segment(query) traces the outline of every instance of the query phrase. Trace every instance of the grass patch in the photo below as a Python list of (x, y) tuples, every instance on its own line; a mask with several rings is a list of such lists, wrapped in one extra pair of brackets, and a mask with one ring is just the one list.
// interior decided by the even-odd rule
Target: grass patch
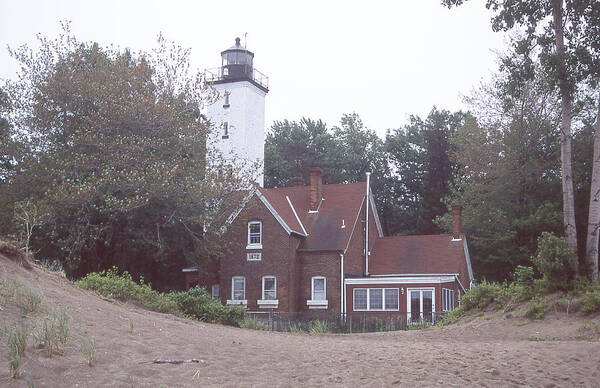
[(27, 287), (20, 287), (16, 290), (15, 297), (17, 306), (21, 309), (21, 313), (24, 315), (40, 311), (42, 304), (42, 299), (41, 295)]
[(301, 324), (297, 323), (291, 323), (288, 328), (288, 331), (292, 333), (303, 333), (304, 331), (304, 330)]
[(37, 340), (41, 348), (43, 348), (47, 356), (51, 358), (54, 351), (58, 349), (58, 339), (57, 334), (55, 328), (54, 322), (48, 319), (44, 319), (43, 322), (36, 335)]
[(241, 322), (240, 327), (249, 329), (260, 330), (264, 330), (264, 331), (268, 330), (268, 328), (267, 324), (261, 321), (256, 318), (246, 318)]
[(309, 332), (313, 334), (318, 334), (328, 333), (332, 332), (327, 321), (318, 319), (313, 321), (312, 321), (310, 325)]
[(92, 367), (95, 360), (96, 356), (96, 344), (94, 338), (83, 338), (81, 342), (80, 349), (84, 357), (84, 359), (88, 366)]
[(536, 342), (553, 341), (554, 339), (553, 337), (545, 336), (542, 337), (538, 336), (530, 336), (532, 337), (527, 337), (526, 340)]
[(57, 347), (63, 355), (68, 341), (69, 332), (69, 328), (68, 317), (65, 310), (63, 308), (62, 310), (53, 312), (52, 314), (52, 318), (57, 340)]
[(23, 364), (23, 360), (29, 336), (30, 336), (30, 328), (24, 323), (21, 324), (12, 328), (7, 330), (6, 335), (6, 346), (4, 356), (8, 364), (9, 372), (10, 376), (14, 379), (18, 379), (21, 375)]

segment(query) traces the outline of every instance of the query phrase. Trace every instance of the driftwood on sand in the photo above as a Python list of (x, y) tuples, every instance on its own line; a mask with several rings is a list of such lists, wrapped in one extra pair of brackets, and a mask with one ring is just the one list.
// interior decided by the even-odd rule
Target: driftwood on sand
[(172, 364), (191, 363), (204, 363), (204, 360), (193, 359), (183, 360), (178, 360), (160, 359), (155, 359), (152, 363), (159, 364)]

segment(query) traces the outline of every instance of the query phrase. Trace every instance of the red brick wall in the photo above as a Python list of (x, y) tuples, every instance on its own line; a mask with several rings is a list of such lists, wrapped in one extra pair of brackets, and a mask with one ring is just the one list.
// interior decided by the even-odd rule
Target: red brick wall
[(186, 283), (185, 288), (188, 289), (197, 285), (204, 287), (211, 294), (212, 285), (216, 284), (220, 284), (219, 277), (219, 263), (217, 259), (212, 259), (198, 265), (198, 271), (185, 273), (185, 281)]
[(327, 311), (340, 311), (341, 307), (340, 258), (339, 252), (318, 252), (312, 253), (303, 252), (298, 257), (300, 265), (299, 272), (299, 290), (298, 311), (325, 311), (321, 309), (309, 309), (307, 305), (306, 301), (311, 299), (312, 276), (326, 276), (326, 297), (328, 301), (328, 307)]
[[(224, 255), (220, 261), (220, 275), (221, 298), (224, 304), (231, 297), (232, 276), (246, 276), (246, 298), (248, 302), (248, 309), (253, 310), (258, 309), (257, 300), (262, 299), (262, 275), (272, 275), (276, 277), (276, 293), (280, 311), (290, 311), (290, 298), (295, 299), (294, 291), (290, 294), (288, 287), (290, 266), (289, 259), (290, 244), (293, 240), (259, 199), (255, 195), (222, 237), (222, 242), (227, 242)], [(247, 250), (247, 224), (251, 221), (262, 221), (262, 250)], [(262, 256), (261, 261), (247, 261), (246, 252), (261, 252)]]

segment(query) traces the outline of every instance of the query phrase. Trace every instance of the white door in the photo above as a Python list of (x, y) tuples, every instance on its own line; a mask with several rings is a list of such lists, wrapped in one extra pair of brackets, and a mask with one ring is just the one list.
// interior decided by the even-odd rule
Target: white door
[(409, 287), (407, 294), (407, 315), (408, 323), (413, 324), (417, 324), (425, 322), (430, 323), (434, 323), (435, 301), (435, 295), (434, 288), (428, 288), (410, 289)]

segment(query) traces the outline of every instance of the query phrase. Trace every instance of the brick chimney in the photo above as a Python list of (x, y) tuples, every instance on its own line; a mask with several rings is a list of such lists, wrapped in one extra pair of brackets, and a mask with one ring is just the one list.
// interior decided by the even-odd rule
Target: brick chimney
[(305, 184), (304, 178), (301, 176), (297, 177), (294, 177), (293, 180), (293, 186), (304, 186)]
[(316, 211), (319, 205), (322, 198), (322, 176), (323, 172), (321, 168), (317, 167), (312, 167), (314, 168), (310, 168), (310, 211)]
[(453, 239), (461, 239), (462, 229), (462, 206), (458, 205), (459, 204), (455, 204), (453, 205), (452, 206), (452, 212), (453, 226), (452, 231)]

